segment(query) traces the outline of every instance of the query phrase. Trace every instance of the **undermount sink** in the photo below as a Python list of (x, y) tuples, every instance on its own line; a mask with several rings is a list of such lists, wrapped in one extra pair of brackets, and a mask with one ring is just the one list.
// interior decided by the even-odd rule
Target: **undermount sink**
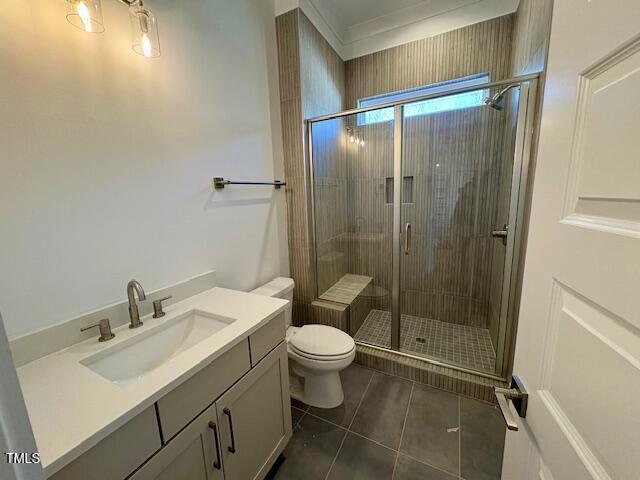
[(192, 310), (167, 321), (161, 325), (141, 333), (121, 343), (80, 361), (81, 364), (108, 380), (119, 385), (126, 385), (135, 381), (145, 374), (161, 366), (171, 359), (192, 347), (231, 324), (234, 320), (230, 318), (220, 316), (198, 310)]

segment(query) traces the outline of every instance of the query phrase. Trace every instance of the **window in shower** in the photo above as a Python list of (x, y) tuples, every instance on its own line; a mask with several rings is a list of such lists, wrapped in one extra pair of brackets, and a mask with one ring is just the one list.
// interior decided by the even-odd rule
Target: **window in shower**
[[(405, 101), (424, 96), (487, 83), (490, 81), (490, 74), (483, 73), (411, 89), (365, 98), (358, 101), (358, 107), (363, 108), (386, 104), (394, 102)], [(404, 116), (409, 117), (433, 114), (438, 113), (475, 107), (483, 105), (488, 93), (484, 90), (476, 90), (455, 95), (417, 102), (405, 106)], [(366, 112), (358, 115), (358, 126), (391, 121), (394, 115), (393, 107)]]

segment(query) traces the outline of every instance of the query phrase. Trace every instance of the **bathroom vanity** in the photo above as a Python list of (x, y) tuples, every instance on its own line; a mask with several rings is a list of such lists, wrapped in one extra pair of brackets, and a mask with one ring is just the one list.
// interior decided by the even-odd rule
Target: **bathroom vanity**
[(291, 421), (284, 311), (287, 301), (217, 288), (165, 308), (168, 315), (161, 319), (144, 319), (144, 326), (134, 332), (125, 326), (115, 330), (116, 338), (108, 346), (93, 339), (27, 364), (18, 370), (27, 406), (46, 475), (54, 480), (177, 479), (193, 480), (206, 479), (246, 480), (263, 478), (286, 445), (291, 435)]

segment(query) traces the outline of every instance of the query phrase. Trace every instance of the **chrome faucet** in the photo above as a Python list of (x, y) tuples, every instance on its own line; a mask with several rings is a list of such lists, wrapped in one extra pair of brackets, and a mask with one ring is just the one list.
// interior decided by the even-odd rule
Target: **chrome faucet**
[(143, 325), (143, 321), (140, 321), (139, 313), (134, 294), (134, 290), (137, 292), (138, 298), (141, 301), (145, 300), (146, 296), (144, 291), (140, 283), (137, 280), (133, 279), (127, 284), (127, 293), (129, 305), (129, 309), (130, 323), (129, 328), (132, 329), (137, 328)]

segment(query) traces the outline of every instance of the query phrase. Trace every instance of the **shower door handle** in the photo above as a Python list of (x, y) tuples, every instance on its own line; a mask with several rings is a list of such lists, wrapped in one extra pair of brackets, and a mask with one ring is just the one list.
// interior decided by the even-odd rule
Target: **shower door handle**
[(492, 237), (498, 238), (502, 238), (502, 241), (505, 246), (507, 244), (508, 230), (508, 225), (505, 224), (503, 227), (503, 230), (493, 230), (491, 233)]
[(508, 235), (508, 226), (506, 225), (504, 225), (503, 230), (493, 230), (490, 234), (494, 237), (499, 237), (506, 238)]
[(410, 223), (406, 223), (405, 228), (405, 255), (409, 255), (410, 251), (411, 235), (411, 225)]

